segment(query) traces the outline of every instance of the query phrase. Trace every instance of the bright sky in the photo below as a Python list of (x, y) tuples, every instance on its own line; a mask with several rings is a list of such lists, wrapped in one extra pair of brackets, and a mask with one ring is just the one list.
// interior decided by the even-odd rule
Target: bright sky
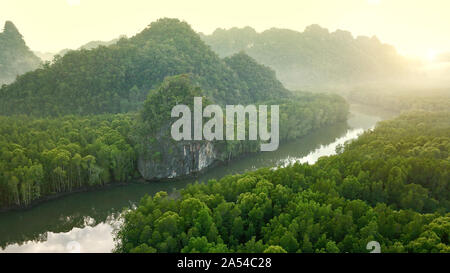
[(178, 18), (187, 21), (194, 29), (208, 34), (218, 27), (224, 28), (250, 26), (260, 31), (273, 27), (286, 28), (302, 31), (310, 24), (319, 24), (333, 31), (338, 28), (351, 31), (354, 35), (376, 35), (384, 42), (392, 44), (403, 54), (432, 58), (437, 53), (450, 50), (450, 1), (446, 0), (279, 0), (275, 1), (257, 0), (98, 0), (0, 0), (0, 23), (3, 27), (4, 20), (12, 20), (24, 36), (30, 48), (39, 51), (56, 52), (64, 48), (74, 48), (93, 40), (109, 40), (124, 34), (130, 36), (140, 31), (151, 22), (162, 17)]

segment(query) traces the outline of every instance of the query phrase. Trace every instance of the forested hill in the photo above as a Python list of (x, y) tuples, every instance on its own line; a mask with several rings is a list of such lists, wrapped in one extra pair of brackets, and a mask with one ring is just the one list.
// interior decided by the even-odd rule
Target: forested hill
[(36, 69), (40, 65), (41, 61), (27, 46), (22, 36), (14, 24), (10, 21), (6, 21), (3, 32), (0, 32), (0, 86), (12, 82), (17, 76), (29, 71)]
[(260, 101), (284, 98), (289, 97), (289, 92), (283, 86), (280, 81), (276, 80), (276, 75), (273, 70), (258, 63), (244, 52), (240, 52), (224, 59), (227, 65), (237, 73), (240, 80), (241, 80), (246, 84), (249, 98), (253, 101)]
[[(27, 114), (37, 116), (59, 116), (69, 114), (91, 114), (127, 112), (136, 109), (145, 99), (149, 90), (156, 87), (168, 76), (187, 73), (192, 75), (196, 83), (200, 85), (207, 95), (219, 103), (228, 103), (233, 104), (254, 102), (262, 93), (277, 97), (285, 97), (290, 94), (278, 81), (273, 72), (241, 54), (235, 57), (229, 65), (210, 49), (191, 28), (187, 23), (174, 19), (160, 19), (135, 36), (129, 39), (123, 38), (113, 45), (107, 47), (101, 46), (95, 49), (71, 51), (67, 54), (42, 68), (19, 77), (17, 81), (0, 89), (0, 115)], [(252, 82), (264, 77), (264, 85), (254, 86)], [(253, 77), (243, 76), (239, 69), (251, 72)]]
[(316, 25), (311, 25), (301, 32), (285, 29), (279, 29), (273, 28), (260, 33), (249, 27), (242, 28), (218, 29), (211, 35), (201, 35), (203, 40), (216, 52), (222, 57), (229, 56), (240, 51), (244, 51), (259, 62), (276, 70), (278, 78), (289, 88), (301, 88), (311, 86), (337, 84), (373, 82), (381, 79), (385, 80), (397, 77), (406, 72), (406, 60), (397, 53), (394, 47), (382, 43), (375, 37), (370, 38), (363, 36), (354, 38), (350, 32), (339, 30), (331, 33), (326, 29)]
[[(186, 175), (201, 171), (216, 161), (226, 161), (243, 154), (260, 150), (258, 141), (228, 141), (216, 145), (207, 163), (196, 159), (203, 150), (193, 141), (189, 157), (185, 152), (185, 146), (169, 147), (172, 141), (170, 137), (154, 144), (170, 121), (170, 109), (178, 103), (193, 101), (192, 93), (202, 95), (206, 101), (222, 104), (280, 104), (280, 142), (299, 138), (321, 127), (346, 120), (349, 106), (344, 99), (336, 95), (301, 93), (293, 95), (278, 81), (273, 70), (260, 64), (244, 53), (238, 53), (223, 60), (206, 45), (188, 24), (175, 19), (160, 19), (132, 38), (121, 38), (116, 44), (92, 49), (71, 51), (38, 69), (20, 76), (15, 82), (0, 88), (0, 208), (25, 207), (45, 198), (81, 189), (101, 186), (111, 183), (123, 183), (139, 177), (150, 180)], [(142, 172), (156, 166), (158, 170), (166, 170), (169, 174)], [(205, 147), (211, 148), (213, 144), (204, 142)], [(182, 160), (188, 162), (185, 166), (181, 164)], [(180, 97), (190, 99), (181, 101)]]
[[(132, 182), (136, 179), (144, 176), (138, 173), (138, 159), (149, 154), (151, 162), (149, 170), (164, 165), (156, 171), (168, 171), (173, 178), (173, 171), (185, 167), (180, 163), (187, 161), (194, 165), (194, 159), (185, 153), (184, 144), (195, 147), (199, 142), (176, 144), (170, 136), (155, 142), (153, 132), (164, 131), (164, 125), (170, 121), (171, 108), (178, 103), (193, 104), (193, 96), (201, 96), (205, 93), (196, 85), (192, 84), (191, 79), (188, 75), (178, 75), (166, 78), (157, 90), (151, 90), (138, 118), (134, 113), (81, 116), (71, 115), (55, 118), (38, 118), (26, 116), (0, 116), (0, 210), (16, 207), (26, 207), (42, 200), (77, 190), (101, 187), (108, 184)], [(280, 142), (298, 138), (327, 125), (345, 121), (349, 107), (341, 96), (324, 94), (320, 95), (305, 93), (280, 102)], [(229, 160), (230, 156), (235, 157), (246, 153), (260, 151), (260, 144), (250, 141), (227, 141), (213, 144), (217, 147), (214, 160), (220, 161)], [(142, 151), (142, 145), (137, 141), (142, 133), (144, 138), (142, 143), (151, 147)], [(224, 158), (220, 157), (220, 153), (228, 155)], [(206, 168), (203, 163), (200, 168)]]

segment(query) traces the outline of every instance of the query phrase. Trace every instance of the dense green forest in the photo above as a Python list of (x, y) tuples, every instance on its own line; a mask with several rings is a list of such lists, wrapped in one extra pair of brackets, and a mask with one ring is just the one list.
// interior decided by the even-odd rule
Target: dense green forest
[(70, 116), (54, 119), (35, 119), (24, 116), (12, 117), (0, 117), (0, 208), (15, 206), (26, 206), (35, 200), (60, 193), (73, 191), (77, 189), (103, 185), (114, 182), (123, 183), (129, 181), (136, 176), (135, 164), (136, 154), (128, 138), (128, 134), (134, 125), (132, 115), (119, 115), (104, 115), (80, 117)]
[[(55, 59), (53, 63), (21, 76), (13, 83), (0, 89), (0, 115), (24, 114), (38, 116), (60, 116), (70, 114), (84, 115), (106, 113), (122, 113), (138, 109), (147, 96), (148, 90), (155, 88), (168, 76), (187, 73), (192, 75), (209, 97), (222, 104), (227, 103), (233, 104), (254, 102), (249, 89), (263, 86), (252, 86), (257, 79), (252, 76), (262, 77), (270, 76), (265, 83), (271, 84), (264, 87), (267, 91), (262, 95), (272, 93), (275, 97), (279, 92), (288, 93), (278, 82), (273, 72), (262, 73), (258, 64), (253, 75), (243, 76), (245, 70), (249, 71), (256, 62), (241, 55), (226, 61), (220, 59), (200, 38), (188, 24), (175, 19), (161, 19), (130, 39), (122, 38), (117, 43), (107, 47), (101, 46), (94, 49), (70, 51), (62, 57)], [(275, 79), (276, 83), (269, 83)]]
[[(0, 153), (2, 173), (0, 177), (0, 207), (27, 206), (34, 201), (59, 194), (116, 182), (125, 183), (139, 176), (137, 162), (147, 161), (155, 168), (166, 168), (169, 173), (157, 177), (166, 179), (179, 164), (171, 165), (158, 165), (162, 157), (173, 163), (182, 158), (173, 153), (174, 149), (165, 147), (162, 142), (170, 142), (170, 136), (164, 135), (165, 139), (152, 133), (167, 127), (171, 121), (170, 113), (173, 106), (182, 102), (192, 103), (194, 93), (204, 97), (211, 103), (223, 104), (280, 104), (280, 139), (284, 141), (295, 139), (326, 125), (346, 120), (349, 107), (343, 98), (333, 95), (321, 95), (306, 93), (292, 94), (277, 79), (274, 71), (241, 52), (221, 60), (200, 38), (188, 24), (175, 19), (161, 19), (130, 39), (123, 38), (111, 45), (71, 51), (38, 69), (21, 76), (13, 83), (0, 88), (0, 112), (2, 121), (0, 125), (2, 148)], [(219, 154), (210, 160), (226, 161), (246, 153), (259, 151), (259, 146), (249, 141), (231, 141), (218, 144)], [(151, 139), (159, 139), (156, 145), (152, 145)], [(184, 174), (197, 170), (195, 166)], [(154, 178), (145, 176), (141, 171), (141, 176), (146, 179)], [(148, 153), (151, 159), (144, 158)]]
[[(164, 141), (169, 141), (170, 135), (156, 143), (147, 138), (152, 131), (158, 131), (171, 122), (170, 115), (171, 108), (177, 103), (184, 102), (188, 104), (193, 102), (193, 96), (203, 95), (199, 86), (194, 84), (189, 75), (181, 75), (167, 78), (157, 89), (151, 90), (143, 108), (138, 114), (111, 114), (87, 116), (67, 116), (59, 118), (36, 118), (24, 116), (0, 117), (0, 208), (29, 205), (32, 201), (58, 194), (113, 183), (122, 183), (129, 182), (138, 177), (136, 162), (138, 157), (149, 153), (155, 162), (159, 160), (155, 157), (167, 157), (170, 161), (176, 158), (174, 154), (162, 149)], [(280, 107), (280, 135), (281, 141), (296, 139), (326, 125), (346, 120), (348, 110), (348, 106), (344, 99), (335, 95), (316, 95), (306, 93), (294, 96), (290, 100), (279, 99)], [(259, 146), (249, 141), (222, 142), (220, 147), (232, 152), (232, 158), (244, 153), (259, 151)], [(141, 145), (147, 143), (156, 145), (144, 150)], [(228, 160), (229, 158), (218, 158), (216, 160)], [(300, 115), (303, 119), (296, 119)]]
[[(307, 133), (326, 125), (346, 120), (350, 107), (343, 97), (333, 94), (315, 94), (307, 92), (297, 92), (293, 94), (286, 90), (283, 86), (275, 77), (273, 71), (258, 64), (245, 54), (237, 54), (225, 60), (228, 62), (233, 62), (232, 66), (239, 74), (239, 78), (249, 78), (248, 82), (255, 81), (246, 88), (249, 92), (245, 95), (256, 104), (275, 105), (280, 105), (280, 136), (282, 140), (291, 140), (303, 136)], [(192, 75), (182, 74), (171, 77), (167, 77), (158, 88), (151, 90), (141, 109), (139, 117), (140, 124), (138, 133), (149, 134), (156, 132), (175, 120), (169, 118), (173, 107), (179, 104), (187, 105), (192, 107), (194, 97), (204, 97), (204, 107), (209, 104), (218, 103), (214, 97), (210, 97), (195, 81)]]
[(144, 197), (137, 209), (125, 213), (123, 225), (117, 235), (116, 252), (303, 252), (368, 252), (366, 246), (369, 241), (379, 241), (383, 252), (450, 252), (450, 197), (449, 193), (450, 169), (450, 114), (446, 112), (434, 113), (416, 112), (403, 115), (393, 120), (379, 123), (375, 130), (366, 132), (358, 139), (339, 148), (337, 155), (321, 158), (315, 165), (295, 164), (284, 168), (264, 169), (240, 175), (232, 175), (203, 184), (194, 184), (181, 191), (178, 198), (170, 197), (164, 192)]
[[(380, 107), (399, 112), (422, 110), (404, 114), (393, 120), (379, 123), (375, 130), (366, 132), (356, 140), (339, 147), (335, 156), (321, 158), (313, 165), (297, 163), (286, 167), (274, 167), (238, 175), (231, 175), (202, 184), (196, 183), (171, 195), (165, 192), (143, 198), (137, 208), (123, 212), (124, 223), (116, 236), (116, 252), (227, 252), (278, 253), (367, 252), (366, 246), (369, 241), (381, 242), (382, 252), (450, 252), (450, 98), (448, 90), (422, 90), (411, 97), (411, 90), (382, 90), (375, 88), (348, 89), (346, 85), (396, 78), (408, 73), (408, 63), (393, 47), (383, 44), (375, 37), (353, 37), (351, 33), (339, 30), (333, 33), (315, 24), (301, 32), (274, 28), (258, 34), (253, 28), (218, 29), (211, 35), (196, 34), (186, 22), (165, 18), (154, 22), (131, 38), (123, 37), (107, 42), (94, 41), (76, 50), (64, 51), (52, 61), (44, 64), (29, 50), (17, 28), (7, 21), (0, 36), (0, 210), (29, 207), (40, 201), (72, 192), (146, 180), (171, 179), (195, 174), (218, 162), (224, 163), (248, 153), (259, 152), (261, 141), (175, 141), (170, 137), (171, 109), (178, 104), (192, 105), (194, 97), (204, 97), (203, 104), (280, 105), (280, 142), (298, 139), (322, 127), (345, 121), (349, 113), (349, 105), (344, 98), (335, 94), (291, 92), (285, 86), (319, 90), (324, 86), (333, 86), (353, 102)], [(78, 216), (70, 219), (81, 226), (82, 218)]]
[[(138, 167), (141, 174), (147, 180), (157, 179), (163, 177), (179, 176), (181, 174), (198, 172), (217, 161), (228, 161), (243, 154), (261, 151), (261, 140), (231, 141), (210, 141), (204, 140), (174, 141), (171, 136), (171, 125), (176, 119), (169, 119), (173, 107), (179, 104), (193, 106), (194, 97), (204, 97), (204, 106), (216, 103), (215, 98), (207, 96), (189, 75), (178, 75), (167, 78), (158, 89), (151, 91), (141, 111), (134, 135), (139, 156)], [(244, 72), (238, 76), (250, 75), (250, 78), (265, 79), (248, 86), (249, 96), (254, 99), (256, 104), (271, 105), (279, 105), (280, 113), (279, 120), (280, 124), (279, 137), (281, 142), (297, 139), (324, 126), (329, 125), (346, 120), (349, 110), (349, 106), (343, 98), (336, 95), (321, 95), (306, 93), (294, 95), (286, 93), (281, 83), (268, 76), (274, 76), (272, 71), (265, 69), (247, 69), (249, 63), (256, 67), (250, 57), (241, 54), (232, 57), (226, 61), (234, 62), (233, 66), (239, 66), (239, 70)], [(205, 118), (204, 123), (210, 120)], [(224, 119), (224, 125), (228, 122)], [(246, 128), (248, 136), (248, 125)]]
[(331, 33), (326, 29), (316, 25), (311, 25), (301, 32), (285, 29), (279, 29), (273, 28), (260, 33), (249, 27), (242, 28), (218, 29), (210, 35), (202, 35), (202, 39), (216, 52), (222, 57), (230, 56), (238, 52), (243, 51), (261, 63), (275, 69), (280, 80), (289, 88), (301, 88), (313, 86), (333, 86), (337, 84), (352, 84), (382, 80), (395, 79), (408, 72), (408, 61), (398, 54), (394, 47), (382, 43), (375, 37), (358, 36), (354, 38), (350, 32), (339, 30)]
[(236, 72), (240, 80), (246, 84), (245, 90), (248, 90), (248, 101), (256, 103), (259, 102), (289, 97), (289, 93), (277, 78), (275, 72), (271, 69), (265, 66), (258, 64), (255, 60), (244, 53), (240, 52), (224, 59), (226, 64)]
[(38, 68), (41, 63), (41, 61), (27, 46), (22, 36), (14, 24), (10, 21), (6, 21), (3, 32), (0, 32), (0, 86), (14, 81), (18, 75), (24, 74), (24, 73)]

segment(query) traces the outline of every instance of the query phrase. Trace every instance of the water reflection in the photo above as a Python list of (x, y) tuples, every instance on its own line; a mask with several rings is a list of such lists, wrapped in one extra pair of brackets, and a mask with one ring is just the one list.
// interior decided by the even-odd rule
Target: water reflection
[(301, 163), (305, 163), (314, 164), (320, 157), (334, 155), (338, 146), (343, 145), (348, 141), (355, 139), (365, 131), (362, 129), (354, 129), (348, 131), (345, 136), (339, 137), (333, 142), (327, 145), (322, 145), (318, 148), (313, 151), (306, 156), (302, 157), (294, 156), (288, 156), (279, 164), (277, 164), (285, 167), (296, 162)]
[(115, 219), (110, 219), (102, 223), (95, 225), (91, 224), (96, 220), (86, 216), (86, 225), (82, 228), (77, 227), (68, 232), (62, 233), (47, 232), (44, 237), (37, 241), (27, 241), (20, 244), (13, 244), (6, 247), (3, 252), (8, 253), (15, 253), (19, 252), (26, 253), (63, 253), (67, 252), (78, 253), (82, 252), (99, 253), (110, 252), (114, 247), (113, 233), (115, 228), (121, 223)]
[[(130, 208), (133, 204), (137, 203), (144, 194), (152, 195), (160, 191), (172, 192), (173, 190), (183, 188), (194, 179), (180, 180), (145, 184), (133, 184), (121, 187), (113, 187), (97, 191), (78, 193), (59, 199), (49, 201), (31, 209), (23, 211), (14, 211), (0, 214), (0, 248), (0, 252), (72, 252), (74, 246), (73, 242), (79, 243), (79, 252), (109, 252), (114, 248), (113, 230), (119, 223), (117, 219), (120, 212), (125, 208)], [(354, 112), (347, 123), (338, 124), (321, 129), (299, 140), (284, 144), (275, 152), (254, 154), (214, 168), (199, 176), (197, 180), (204, 181), (230, 174), (242, 173), (264, 167), (282, 166), (296, 161), (314, 163), (319, 157), (334, 154), (337, 146), (349, 140), (354, 139), (365, 130), (373, 127), (381, 118), (374, 115), (366, 115), (353, 109)]]

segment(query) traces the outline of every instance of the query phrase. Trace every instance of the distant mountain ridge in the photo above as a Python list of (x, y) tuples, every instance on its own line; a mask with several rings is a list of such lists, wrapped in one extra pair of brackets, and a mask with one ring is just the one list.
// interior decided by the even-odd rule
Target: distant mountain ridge
[[(127, 36), (126, 35), (122, 35), (118, 37), (120, 38), (116, 38), (109, 41), (102, 41), (98, 40), (94, 41), (91, 41), (83, 45), (76, 49), (77, 50), (86, 49), (84, 50), (89, 50), (94, 49), (100, 46), (108, 46), (112, 45), (116, 43), (121, 39), (123, 38), (127, 38)], [(57, 53), (47, 52), (43, 52), (35, 51), (34, 54), (40, 58), (43, 62), (52, 62), (55, 56), (58, 55), (63, 56), (70, 51), (74, 50), (72, 49), (67, 48), (62, 50), (61, 50)]]
[[(107, 46), (70, 51), (63, 56), (58, 56), (38, 69), (20, 76), (13, 83), (0, 87), (0, 208), (25, 207), (38, 200), (83, 188), (93, 188), (117, 182), (122, 183), (140, 178), (148, 180), (181, 177), (197, 173), (220, 162), (227, 162), (239, 156), (261, 150), (262, 139), (242, 141), (235, 140), (215, 141), (208, 140), (176, 141), (171, 137), (172, 109), (178, 104), (193, 105), (195, 97), (202, 97), (204, 104), (234, 105), (239, 104), (279, 105), (279, 132), (272, 143), (296, 139), (327, 125), (344, 122), (347, 118), (349, 107), (344, 98), (336, 95), (301, 92), (293, 94), (282, 85), (271, 68), (260, 64), (243, 52), (222, 59), (203, 42), (187, 23), (168, 18), (158, 20), (133, 37), (120, 39), (117, 43)], [(274, 112), (269, 112), (270, 119), (275, 118)], [(271, 122), (270, 131), (276, 132)]]
[[(160, 19), (133, 37), (120, 39), (117, 43), (88, 50), (75, 50), (57, 58), (50, 64), (45, 64), (43, 68), (19, 77), (17, 81), (0, 89), (0, 115), (25, 114), (39, 116), (58, 116), (70, 114), (79, 114), (84, 115), (93, 114), (126, 112), (136, 110), (146, 98), (149, 90), (156, 88), (166, 77), (182, 74), (191, 74), (194, 82), (204, 90), (206, 95), (219, 104), (234, 104), (258, 101), (265, 99), (286, 98), (290, 94), (276, 78), (274, 73), (270, 68), (260, 65), (250, 57), (240, 54), (227, 61), (223, 60), (204, 43), (199, 36), (188, 24), (177, 19)], [(264, 84), (256, 85), (252, 82), (263, 78)], [(250, 77), (244, 73), (251, 73)]]
[(218, 29), (210, 35), (201, 34), (202, 39), (221, 57), (225, 57), (241, 51), (245, 52), (257, 61), (276, 70), (278, 78), (289, 88), (299, 88), (311, 86), (371, 82), (392, 77), (395, 78), (407, 72), (407, 60), (398, 54), (393, 46), (381, 43), (378, 38), (361, 36), (354, 38), (350, 32), (339, 30), (332, 32), (317, 25), (311, 25), (302, 32), (286, 29), (273, 28), (259, 33), (250, 27), (225, 29)]
[(38, 68), (42, 61), (29, 49), (20, 33), (14, 24), (10, 21), (6, 21), (5, 23), (3, 32), (0, 32), (0, 85), (13, 82), (17, 76)]
[[(83, 50), (81, 49), (89, 50), (94, 49), (100, 46), (108, 46), (116, 44), (119, 40), (123, 38), (127, 38), (127, 36), (126, 35), (122, 35), (118, 37), (120, 38), (116, 38), (109, 41), (99, 41), (101, 40), (95, 41), (91, 41), (83, 45), (76, 49), (77, 50)], [(58, 52), (59, 53), (54, 54), (54, 56), (58, 55), (63, 56), (70, 51), (72, 51), (72, 49), (64, 49)]]

